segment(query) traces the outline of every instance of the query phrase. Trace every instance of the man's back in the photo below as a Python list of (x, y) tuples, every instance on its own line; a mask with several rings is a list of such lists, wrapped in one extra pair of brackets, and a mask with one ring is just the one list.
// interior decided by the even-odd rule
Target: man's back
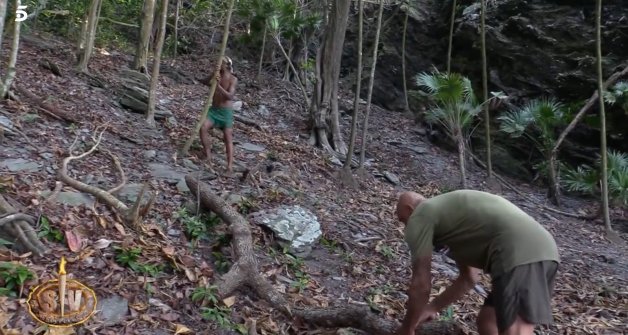
[(433, 224), (433, 245), (446, 245), (450, 248), (452, 257), (463, 264), (483, 269), (495, 276), (507, 271), (518, 265), (545, 260), (559, 261), (558, 251), (553, 237), (535, 220), (506, 199), (489, 193), (471, 190), (459, 190), (440, 195), (427, 200), (417, 207), (413, 215), (418, 214), (419, 218), (417, 224)]

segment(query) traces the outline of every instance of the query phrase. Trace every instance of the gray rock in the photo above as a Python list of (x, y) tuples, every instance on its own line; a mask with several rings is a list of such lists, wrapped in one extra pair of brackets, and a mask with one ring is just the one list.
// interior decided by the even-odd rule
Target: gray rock
[(155, 158), (157, 154), (156, 151), (157, 150), (145, 150), (143, 156), (144, 154), (144, 158), (149, 159), (149, 160)]
[(399, 185), (400, 183), (399, 177), (392, 173), (387, 171), (386, 170), (383, 174), (386, 179), (390, 182), (395, 185)]
[(424, 154), (429, 152), (427, 148), (420, 146), (410, 146), (407, 148), (414, 152), (420, 154)]
[(310, 211), (297, 205), (292, 206), (285, 206), (279, 207), (269, 210), (264, 210), (251, 214), (250, 218), (252, 222), (266, 226), (272, 230), (279, 239), (281, 245), (289, 247), (290, 251), (301, 257), (305, 257), (311, 252), (313, 243), (316, 243), (322, 234), (319, 223), (316, 216)]
[(5, 159), (0, 162), (0, 168), (5, 168), (12, 172), (38, 172), (42, 166), (38, 163), (21, 158), (17, 158), (15, 159)]
[(262, 146), (250, 143), (244, 143), (239, 145), (237, 145), (241, 148), (248, 151), (259, 152), (266, 150), (266, 148)]
[(182, 179), (176, 184), (177, 190), (181, 193), (183, 193), (190, 192), (190, 190), (186, 183), (184, 179)]
[(343, 164), (340, 160), (340, 159), (334, 156), (330, 157), (330, 160), (332, 164), (339, 166), (343, 166)]
[(197, 165), (189, 159), (188, 160), (187, 158), (182, 160), (184, 166), (188, 168), (193, 170), (197, 170), (199, 169)]
[(97, 306), (97, 310), (101, 312), (97, 314), (97, 315), (100, 320), (102, 320), (105, 326), (110, 326), (115, 325), (124, 321), (125, 317), (128, 313), (128, 301), (120, 296), (114, 295), (114, 296), (104, 299), (99, 300)]
[[(95, 202), (92, 196), (79, 192), (67, 191), (63, 191), (58, 194), (54, 200), (54, 202), (71, 206), (79, 206), (81, 205), (90, 206)], [(41, 191), (41, 195), (44, 197), (47, 197), (53, 192), (49, 190)]]
[(177, 183), (185, 177), (185, 173), (176, 170), (172, 167), (168, 165), (156, 163), (149, 163), (149, 167), (151, 174), (154, 178), (159, 179), (165, 180), (172, 183)]
[(47, 160), (52, 160), (54, 158), (54, 154), (47, 152), (42, 153), (38, 154), (43, 158)]
[(126, 201), (133, 203), (136, 201), (140, 191), (143, 185), (142, 184), (134, 183), (130, 183), (132, 184), (127, 184), (120, 190), (115, 194), (121, 199), (121, 200)]
[(13, 124), (12, 121), (8, 118), (2, 115), (0, 115), (0, 125), (1, 125), (10, 130), (14, 129), (13, 128)]
[(176, 229), (168, 229), (167, 234), (170, 236), (177, 237), (181, 235), (181, 231)]
[(258, 113), (263, 116), (268, 116), (271, 114), (265, 105), (259, 105), (258, 109)]

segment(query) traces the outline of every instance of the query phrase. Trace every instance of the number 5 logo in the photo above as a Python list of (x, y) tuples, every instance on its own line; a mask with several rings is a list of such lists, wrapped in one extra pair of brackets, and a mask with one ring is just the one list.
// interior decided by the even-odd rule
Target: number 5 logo
[(16, 17), (15, 21), (20, 22), (27, 20), (28, 14), (25, 10), (28, 7), (25, 5), (20, 5), (22, 6), (18, 6), (18, 8), (16, 11)]

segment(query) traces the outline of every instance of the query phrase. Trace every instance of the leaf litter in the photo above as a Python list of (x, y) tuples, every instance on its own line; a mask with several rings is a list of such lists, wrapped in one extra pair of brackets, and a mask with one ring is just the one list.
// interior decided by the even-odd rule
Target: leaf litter
[[(29, 158), (45, 165), (39, 173), (7, 175), (0, 171), (0, 183), (5, 193), (26, 206), (26, 210), (45, 213), (51, 226), (64, 231), (65, 243), (45, 242), (53, 251), (35, 264), (32, 258), (3, 254), (28, 266), (41, 281), (55, 277), (59, 255), (66, 255), (70, 274), (94, 288), (99, 296), (120, 295), (129, 301), (130, 314), (123, 323), (106, 327), (95, 321), (87, 322), (86, 329), (98, 326), (98, 334), (145, 333), (155, 329), (170, 329), (174, 334), (216, 333), (219, 324), (202, 319), (200, 306), (189, 298), (196, 287), (208, 287), (219, 272), (216, 251), (229, 263), (230, 249), (202, 239), (193, 247), (184, 232), (185, 228), (173, 215), (192, 197), (166, 181), (151, 178), (147, 159), (142, 159), (145, 149), (161, 152), (158, 162), (180, 167), (186, 158), (199, 169), (210, 169), (199, 156), (200, 150), (194, 146), (189, 157), (177, 157), (175, 152), (193, 127), (207, 95), (207, 88), (201, 85), (179, 85), (164, 75), (158, 98), (170, 100), (166, 108), (175, 114), (176, 124), (160, 121), (156, 131), (144, 126), (143, 117), (115, 107), (113, 92), (91, 88), (78, 78), (67, 58), (53, 58), (71, 80), (54, 77), (41, 68), (23, 66), (39, 56), (34, 46), (25, 43), (17, 65), (19, 83), (38, 96), (47, 98), (82, 122), (71, 126), (42, 115), (36, 123), (23, 122), (19, 127), (41, 151), (55, 153), (51, 161), (42, 160), (38, 152), (28, 151)], [(243, 79), (237, 93), (246, 105), (242, 115), (258, 122), (263, 130), (236, 123), (234, 140), (240, 143), (254, 143), (267, 149), (261, 153), (252, 153), (236, 147), (234, 160), (252, 171), (247, 181), (218, 177), (210, 182), (217, 194), (243, 194), (248, 201), (233, 205), (238, 208), (263, 209), (285, 204), (301, 204), (316, 212), (325, 238), (303, 262), (299, 277), (268, 231), (252, 226), (261, 271), (296, 305), (322, 307), (343, 304), (367, 305), (387, 318), (402, 319), (410, 270), (402, 227), (395, 220), (393, 207), (399, 190), (411, 189), (432, 196), (451, 188), (451, 180), (457, 180), (455, 154), (429, 144), (411, 121), (401, 114), (387, 112), (374, 105), (367, 152), (369, 175), (357, 190), (341, 190), (334, 176), (338, 167), (320, 150), (307, 145), (307, 113), (292, 97), (299, 94), (290, 84), (267, 77), (264, 85), (247, 85), (255, 72), (244, 64), (240, 68)], [(522, 206), (555, 235), (563, 258), (554, 296), (555, 325), (545, 330), (551, 334), (622, 334), (628, 321), (627, 263), (624, 250), (605, 241), (601, 226), (539, 211), (533, 204), (544, 204), (544, 190), (519, 183), (520, 191), (530, 196), (525, 199), (505, 189), (502, 195)], [(115, 131), (105, 133), (101, 146), (117, 153), (130, 183), (150, 182), (159, 192), (157, 203), (138, 230), (125, 226), (110, 209), (100, 203), (75, 207), (43, 202), (40, 192), (54, 188), (55, 169), (78, 132), (80, 145), (87, 146), (94, 127), (107, 121)], [(252, 326), (252, 319), (259, 334), (320, 334), (324, 332), (290, 320), (244, 292), (222, 299), (233, 322)], [(106, 155), (97, 151), (87, 159), (74, 162), (70, 172), (75, 179), (97, 181), (105, 189), (113, 187), (118, 179)], [(17, 299), (0, 297), (0, 324), (6, 332), (18, 329), (23, 331), (37, 327)], [(447, 312), (470, 334), (475, 334), (475, 318), (484, 298), (474, 290)], [(117, 73), (125, 58), (96, 54), (89, 67), (110, 86), (118, 85)], [(164, 265), (164, 269), (153, 275), (149, 270), (139, 273), (117, 262), (118, 249), (141, 248), (136, 262), (149, 266)], [(444, 260), (441, 267), (432, 269), (433, 279), (432, 297), (443, 290), (453, 278)], [(38, 114), (38, 107), (30, 102), (1, 102), (12, 117)], [(189, 74), (200, 68), (209, 68), (208, 60), (195, 60), (181, 56), (177, 66)], [(431, 148), (421, 156), (388, 143), (393, 140)], [(480, 170), (470, 167), (470, 186), (477, 189), (486, 189)], [(378, 175), (387, 170), (400, 177), (402, 187), (392, 185)], [(590, 207), (585, 200), (569, 199), (571, 211)], [(21, 138), (12, 137), (5, 140), (10, 152), (23, 145)], [(226, 232), (223, 222), (208, 229), (216, 237)], [(220, 157), (224, 151), (219, 139), (213, 138), (215, 156)], [(347, 139), (350, 117), (345, 114), (340, 119)], [(343, 90), (339, 102), (350, 105), (352, 94)], [(480, 286), (490, 290), (489, 277), (483, 276)], [(261, 104), (270, 112), (270, 117), (259, 111)], [(37, 283), (32, 280), (25, 285), (25, 292)], [(304, 278), (303, 287), (294, 285)]]

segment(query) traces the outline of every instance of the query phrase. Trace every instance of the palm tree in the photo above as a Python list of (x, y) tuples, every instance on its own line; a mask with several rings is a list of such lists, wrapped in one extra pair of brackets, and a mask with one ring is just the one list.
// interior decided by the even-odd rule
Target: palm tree
[(555, 132), (556, 128), (565, 124), (568, 120), (568, 116), (562, 104), (553, 98), (542, 98), (529, 101), (521, 108), (507, 112), (497, 118), (501, 122), (500, 130), (508, 134), (513, 138), (517, 138), (524, 136), (533, 143), (546, 160), (537, 166), (537, 168), (541, 174), (545, 174), (547, 168), (540, 169), (539, 167), (544, 167), (549, 160), (553, 148), (556, 142), (557, 136)]
[(465, 146), (467, 136), (466, 132), (473, 120), (481, 110), (474, 93), (469, 79), (457, 73), (442, 73), (437, 71), (433, 73), (421, 73), (416, 78), (416, 84), (427, 92), (434, 103), (426, 112), (425, 116), (427, 121), (431, 123), (437, 123), (443, 126), (451, 138), (456, 142), (459, 156), (459, 165), (461, 173), (461, 186), (466, 189)]
[(605, 108), (604, 104), (603, 91), (602, 53), (601, 52), (601, 22), (602, 0), (596, 0), (596, 49), (597, 71), (598, 78), (597, 82), (598, 86), (598, 97), (600, 113), (600, 118), (601, 124), (600, 128), (601, 136), (601, 170), (602, 178), (601, 182), (602, 200), (602, 210), (607, 233), (613, 232), (610, 221), (608, 187), (607, 154), (606, 131)]

